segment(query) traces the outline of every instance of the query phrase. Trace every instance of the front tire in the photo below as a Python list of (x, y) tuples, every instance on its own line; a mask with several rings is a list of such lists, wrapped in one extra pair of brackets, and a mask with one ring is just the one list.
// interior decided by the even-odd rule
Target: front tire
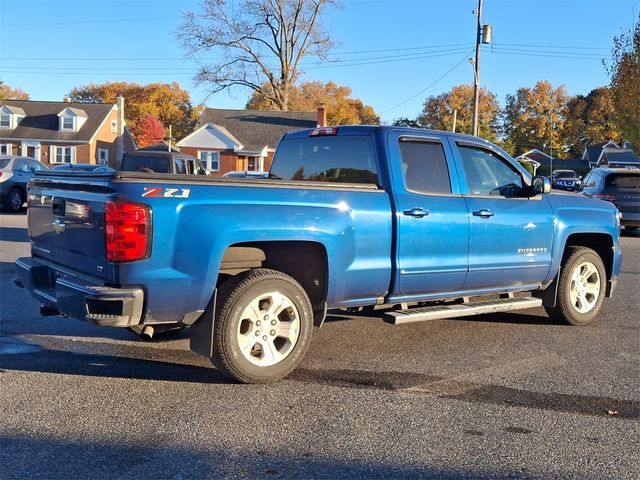
[(281, 272), (265, 269), (254, 269), (237, 275), (227, 281), (220, 287), (214, 325), (214, 346), (211, 361), (222, 372), (243, 383), (264, 383), (281, 379), (290, 373), (300, 362), (310, 342), (313, 328), (313, 314), (311, 304), (306, 293), (297, 281)]
[(594, 250), (584, 247), (571, 247), (566, 254), (560, 270), (557, 297), (555, 307), (544, 307), (549, 316), (554, 319), (564, 321), (572, 325), (585, 325), (591, 323), (598, 314), (602, 306), (605, 294), (607, 276), (604, 265), (601, 259)]

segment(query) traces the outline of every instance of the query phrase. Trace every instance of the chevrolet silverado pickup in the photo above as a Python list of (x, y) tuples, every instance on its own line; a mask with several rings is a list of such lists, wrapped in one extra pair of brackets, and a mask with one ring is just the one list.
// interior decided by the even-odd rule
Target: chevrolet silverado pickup
[(28, 193), (28, 219), (32, 256), (18, 259), (16, 282), (40, 302), (42, 315), (66, 315), (105, 326), (130, 328), (149, 335), (162, 328), (190, 327), (190, 349), (208, 357), (219, 370), (241, 382), (267, 382), (287, 376), (300, 361), (309, 344), (314, 326), (321, 327), (329, 309), (365, 309), (393, 324), (516, 310), (543, 306), (550, 317), (574, 325), (588, 324), (599, 314), (605, 297), (612, 295), (621, 268), (620, 221), (617, 209), (609, 202), (551, 190), (548, 177), (532, 177), (504, 151), (480, 138), (445, 132), (393, 127), (339, 126), (292, 132), (281, 138), (267, 179), (210, 178), (204, 176), (114, 171), (104, 167), (71, 165), (37, 173)]

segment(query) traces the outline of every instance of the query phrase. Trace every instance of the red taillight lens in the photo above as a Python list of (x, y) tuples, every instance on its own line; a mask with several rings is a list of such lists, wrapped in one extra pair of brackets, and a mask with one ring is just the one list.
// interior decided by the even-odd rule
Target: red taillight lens
[(151, 210), (149, 206), (126, 202), (107, 202), (105, 206), (105, 221), (106, 255), (107, 261), (116, 262), (139, 260), (149, 256), (151, 248)]
[(608, 194), (602, 193), (596, 193), (591, 196), (594, 198), (595, 198), (612, 202), (614, 202), (616, 199), (615, 195)]
[(312, 137), (317, 136), (332, 136), (337, 135), (338, 131), (338, 128), (334, 127), (320, 127), (322, 128), (317, 128), (313, 130), (308, 134)]

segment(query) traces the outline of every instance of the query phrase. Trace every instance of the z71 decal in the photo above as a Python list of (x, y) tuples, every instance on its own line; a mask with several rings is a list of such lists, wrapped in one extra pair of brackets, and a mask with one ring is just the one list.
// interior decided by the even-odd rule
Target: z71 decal
[(166, 188), (144, 187), (144, 192), (141, 197), (164, 198), (188, 198), (190, 195), (190, 189)]

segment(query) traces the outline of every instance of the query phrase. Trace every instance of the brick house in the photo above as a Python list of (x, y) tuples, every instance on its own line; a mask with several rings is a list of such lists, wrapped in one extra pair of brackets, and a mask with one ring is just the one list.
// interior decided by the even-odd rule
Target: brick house
[(100, 164), (116, 167), (125, 149), (132, 149), (131, 136), (126, 133), (124, 119), (124, 99), (119, 96), (116, 104), (101, 104), (79, 103), (66, 101), (60, 102), (16, 100), (0, 100), (0, 154), (28, 156), (50, 166), (67, 163)]
[(268, 171), (270, 167), (277, 142), (285, 133), (296, 130), (326, 125), (326, 115), (324, 107), (320, 107), (317, 112), (283, 112), (248, 110), (238, 110), (206, 108), (201, 115), (193, 133), (176, 143), (181, 152), (201, 159), (212, 174), (220, 176), (231, 171)]

